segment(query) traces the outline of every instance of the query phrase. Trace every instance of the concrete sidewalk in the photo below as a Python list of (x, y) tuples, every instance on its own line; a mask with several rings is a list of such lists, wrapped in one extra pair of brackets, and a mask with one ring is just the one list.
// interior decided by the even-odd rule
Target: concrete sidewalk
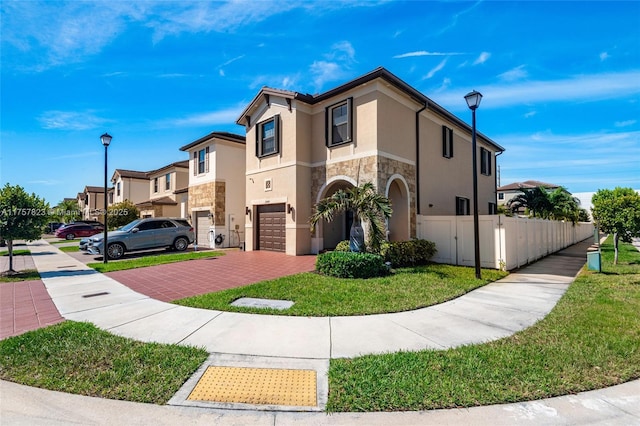
[[(204, 346), (212, 355), (166, 406), (160, 406), (94, 398), (36, 389), (0, 381), (2, 422), (13, 424), (177, 424), (256, 424), (281, 425), (294, 424), (377, 425), (462, 424), (564, 424), (640, 424), (640, 380), (602, 390), (545, 400), (465, 409), (402, 413), (342, 413), (327, 415), (320, 412), (298, 412), (324, 410), (328, 393), (327, 374), (329, 359), (403, 350), (440, 349), (498, 339), (530, 326), (543, 317), (552, 309), (586, 261), (586, 250), (591, 241), (580, 243), (513, 273), (504, 279), (471, 292), (450, 302), (410, 312), (359, 317), (305, 318), (242, 314), (186, 308), (158, 301), (136, 292), (110, 278), (96, 272), (44, 242), (40, 241), (29, 245), (35, 263), (50, 294), (60, 313), (67, 319), (89, 321), (110, 332), (139, 340)], [(318, 403), (316, 407), (271, 407), (187, 401), (187, 397), (207, 367), (213, 365), (306, 369), (316, 370), (318, 378)]]

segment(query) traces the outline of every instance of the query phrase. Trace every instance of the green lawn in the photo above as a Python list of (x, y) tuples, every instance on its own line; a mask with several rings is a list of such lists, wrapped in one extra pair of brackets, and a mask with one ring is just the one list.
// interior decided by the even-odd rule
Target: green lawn
[(101, 262), (91, 263), (86, 265), (102, 273), (118, 271), (164, 264), (204, 258), (215, 257), (224, 255), (224, 252), (216, 251), (199, 251), (197, 252), (175, 253), (170, 253), (155, 255), (147, 255), (137, 258), (114, 261), (112, 260), (105, 264)]
[(7, 271), (2, 272), (0, 275), (0, 283), (5, 282), (14, 282), (35, 280), (39, 280), (40, 276), (37, 270), (21, 270), (23, 271), (18, 271), (14, 274), (7, 274)]
[(491, 343), (442, 351), (424, 351), (332, 360), (330, 366), (328, 411), (397, 411), (476, 406), (538, 399), (600, 388), (640, 378), (640, 253), (630, 245), (623, 245), (617, 267), (612, 266), (613, 250), (609, 239), (603, 250), (603, 273), (582, 272), (549, 315), (534, 326), (510, 337)]
[(184, 346), (144, 343), (120, 337), (98, 329), (91, 324), (66, 321), (59, 324), (6, 339), (0, 341), (0, 378), (30, 386), (65, 392), (106, 398), (160, 404), (165, 404), (205, 360), (208, 355), (205, 350)]
[[(400, 269), (390, 276), (366, 279), (338, 279), (314, 273), (304, 273), (214, 293), (182, 299), (174, 302), (181, 305), (207, 309), (280, 315), (311, 316), (333, 316), (383, 313), (405, 311), (440, 303), (452, 299), (507, 275), (506, 273), (493, 270), (483, 270), (483, 280), (476, 280), (473, 268), (434, 264), (422, 267)], [(296, 302), (291, 308), (284, 310), (233, 307), (229, 304), (240, 297), (248, 297), (287, 300)]]
[(60, 250), (64, 252), (79, 252), (80, 250), (78, 245), (73, 245), (75, 246), (65, 246), (59, 247)]
[(61, 239), (54, 241), (48, 241), (49, 244), (57, 244), (74, 243), (78, 243), (82, 240), (77, 238), (75, 239), (68, 240), (66, 239)]

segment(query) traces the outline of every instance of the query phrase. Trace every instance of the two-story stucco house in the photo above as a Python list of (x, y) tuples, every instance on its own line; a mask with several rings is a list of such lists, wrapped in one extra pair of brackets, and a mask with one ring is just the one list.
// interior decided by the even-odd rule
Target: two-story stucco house
[[(80, 209), (82, 213), (81, 215), (83, 220), (98, 220), (102, 221), (103, 219), (102, 211), (104, 210), (104, 187), (92, 186), (85, 186), (83, 192), (79, 193), (77, 197)], [(107, 188), (107, 196), (108, 206), (112, 203), (111, 199), (113, 194), (112, 188)]]
[(188, 216), (196, 232), (196, 245), (208, 247), (238, 247), (244, 242), (245, 214), (245, 137), (227, 132), (213, 132), (184, 146), (179, 149), (189, 153), (188, 206), (189, 211)]
[(140, 217), (186, 217), (188, 213), (187, 210), (187, 196), (183, 190), (188, 187), (189, 179), (189, 160), (184, 160), (170, 164), (161, 168), (145, 173), (148, 177), (147, 186), (147, 200), (135, 204), (140, 211)]
[[(352, 218), (345, 213), (330, 223), (320, 223), (314, 233), (310, 232), (309, 220), (314, 204), (342, 188), (348, 188), (370, 180), (379, 192), (391, 199), (394, 213), (388, 224), (389, 240), (405, 240), (416, 236), (417, 218), (421, 215), (471, 214), (472, 186), (472, 151), (470, 126), (385, 69), (380, 68), (321, 94), (313, 95), (264, 87), (245, 109), (236, 122), (246, 128), (246, 250), (279, 250), (291, 255), (314, 253), (335, 247), (339, 241), (347, 239)], [(495, 155), (505, 149), (484, 135), (477, 133), (479, 214), (495, 213), (497, 204), (496, 195)]]
[(149, 178), (146, 172), (121, 169), (115, 169), (114, 173), (111, 178), (111, 180), (114, 190), (114, 203), (120, 203), (127, 200), (135, 204), (147, 200), (149, 197)]
[[(545, 188), (549, 192), (561, 187), (559, 185), (532, 180), (528, 180), (523, 182), (516, 182), (506, 185), (497, 188), (498, 201), (498, 205), (506, 205), (515, 197), (524, 194), (522, 190), (533, 189), (539, 187)], [(524, 212), (523, 208), (520, 213)]]

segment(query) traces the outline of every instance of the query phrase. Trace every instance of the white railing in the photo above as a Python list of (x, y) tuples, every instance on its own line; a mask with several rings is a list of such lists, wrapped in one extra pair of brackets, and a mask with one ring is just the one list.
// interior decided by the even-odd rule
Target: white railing
[[(481, 266), (485, 268), (512, 270), (584, 240), (594, 235), (594, 224), (587, 222), (576, 223), (527, 218), (509, 217), (501, 215), (480, 215), (479, 220), (480, 254)], [(438, 253), (431, 259), (435, 262), (467, 266), (474, 266), (474, 233), (472, 216), (426, 216), (418, 215), (417, 220), (417, 237), (435, 242)]]

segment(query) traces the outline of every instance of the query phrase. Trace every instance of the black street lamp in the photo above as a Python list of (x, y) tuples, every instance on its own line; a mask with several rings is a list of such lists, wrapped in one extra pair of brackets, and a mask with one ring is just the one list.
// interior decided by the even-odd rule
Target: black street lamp
[(474, 228), (475, 275), (477, 279), (481, 279), (480, 251), (479, 234), (478, 192), (477, 173), (477, 159), (476, 136), (476, 110), (479, 106), (482, 96), (481, 92), (473, 91), (464, 96), (469, 108), (472, 110), (472, 141), (473, 183), (473, 204)]
[(107, 149), (113, 138), (107, 133), (100, 136), (100, 140), (105, 148), (104, 171), (104, 228), (103, 251), (103, 263), (107, 264), (108, 260), (108, 254), (107, 247), (108, 249), (107, 223), (108, 225), (107, 217), (107, 213), (108, 201), (107, 197), (108, 193), (107, 168)]

